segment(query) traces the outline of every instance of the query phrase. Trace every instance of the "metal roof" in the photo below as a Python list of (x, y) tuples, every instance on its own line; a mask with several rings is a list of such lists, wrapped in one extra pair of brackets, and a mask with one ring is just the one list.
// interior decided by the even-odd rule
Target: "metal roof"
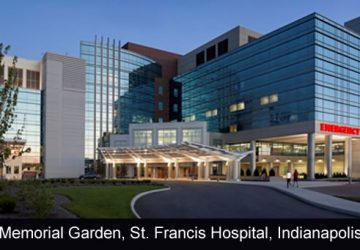
[(253, 153), (253, 151), (237, 152), (231, 152), (218, 148), (195, 143), (189, 143), (185, 142), (181, 144), (176, 144), (156, 146), (132, 147), (102, 147), (97, 149), (106, 163), (156, 163), (189, 162), (200, 162), (223, 161), (229, 161), (240, 160), (248, 155)]

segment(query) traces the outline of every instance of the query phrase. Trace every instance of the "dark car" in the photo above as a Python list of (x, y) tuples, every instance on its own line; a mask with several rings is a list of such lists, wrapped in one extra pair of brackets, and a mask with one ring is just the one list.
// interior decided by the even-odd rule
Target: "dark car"
[(84, 174), (79, 176), (79, 179), (97, 179), (100, 177), (94, 172), (88, 172)]

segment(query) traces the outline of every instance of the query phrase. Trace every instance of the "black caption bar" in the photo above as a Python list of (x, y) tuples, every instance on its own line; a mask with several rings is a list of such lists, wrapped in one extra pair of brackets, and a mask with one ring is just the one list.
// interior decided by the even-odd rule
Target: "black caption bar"
[(28, 247), (35, 246), (39, 244), (50, 247), (54, 245), (61, 246), (71, 246), (71, 244), (80, 244), (84, 247), (97, 247), (116, 246), (120, 249), (137, 249), (141, 247), (163, 249), (171, 247), (206, 247), (226, 249), (251, 248), (257, 247), (276, 248), (280, 246), (285, 247), (289, 245), (300, 247), (313, 247), (317, 245), (329, 248), (352, 246), (360, 243), (360, 220), (353, 220), (335, 219), (325, 220), (283, 219), (279, 220), (271, 219), (207, 219), (203, 220), (193, 219), (167, 219), (165, 220), (0, 220), (0, 244), (10, 243), (14, 246), (19, 245)]

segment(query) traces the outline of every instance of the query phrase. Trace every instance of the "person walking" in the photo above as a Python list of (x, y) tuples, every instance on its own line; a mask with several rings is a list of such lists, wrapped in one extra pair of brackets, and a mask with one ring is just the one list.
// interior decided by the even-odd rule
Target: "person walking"
[(293, 179), (293, 185), (295, 188), (295, 183), (297, 187), (299, 187), (298, 182), (298, 178), (299, 174), (297, 170), (297, 169), (294, 170)]
[(292, 175), (290, 170), (289, 168), (286, 174), (287, 183), (287, 187), (288, 189), (291, 184), (291, 175)]

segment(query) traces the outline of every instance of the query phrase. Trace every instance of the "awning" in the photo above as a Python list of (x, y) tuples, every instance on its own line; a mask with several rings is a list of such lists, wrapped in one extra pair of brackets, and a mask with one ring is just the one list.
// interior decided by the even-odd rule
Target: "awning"
[(135, 163), (162, 163), (201, 162), (224, 161), (233, 161), (240, 160), (253, 153), (253, 151), (237, 152), (233, 152), (218, 148), (195, 143), (189, 143), (185, 142), (181, 144), (176, 144), (156, 146), (134, 147), (101, 147), (97, 149), (105, 163), (125, 163), (130, 164)]

